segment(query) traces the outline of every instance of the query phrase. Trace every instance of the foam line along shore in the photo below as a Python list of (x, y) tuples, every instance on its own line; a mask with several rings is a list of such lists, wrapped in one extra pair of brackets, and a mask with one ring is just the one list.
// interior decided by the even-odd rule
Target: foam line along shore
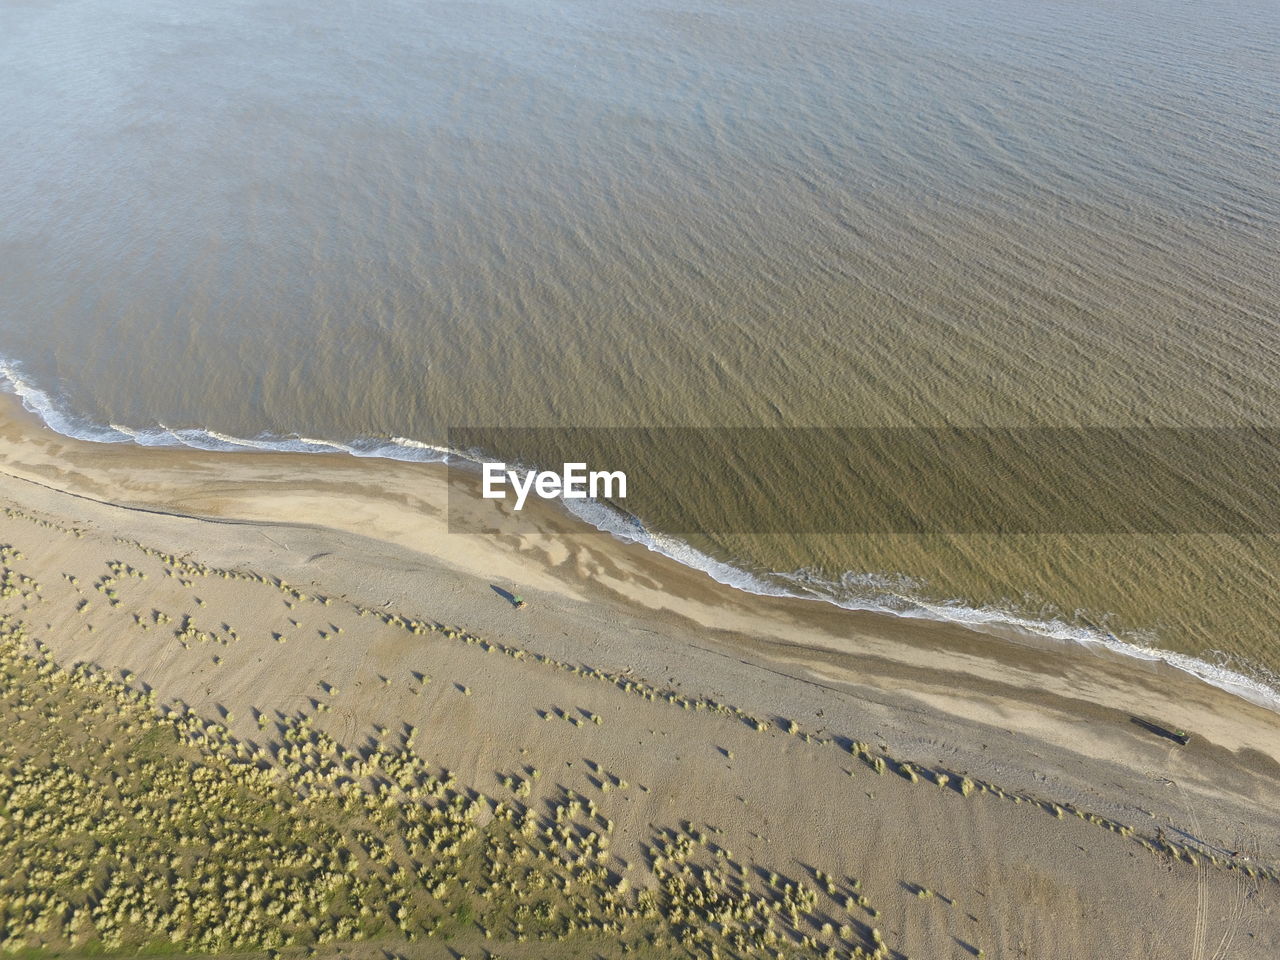
[[(565, 500), (559, 505), (579, 521), (624, 543), (635, 544), (706, 576), (718, 584), (752, 595), (815, 601), (849, 611), (918, 620), (933, 620), (1016, 641), (1077, 644), (1105, 649), (1126, 659), (1168, 666), (1269, 709), (1280, 710), (1280, 698), (1269, 678), (1247, 674), (1182, 653), (1120, 637), (1105, 628), (1053, 619), (1038, 619), (1000, 608), (974, 607), (961, 602), (938, 603), (888, 587), (869, 597), (866, 591), (844, 591), (841, 583), (802, 573), (756, 570), (707, 554), (680, 538), (651, 529), (640, 519), (610, 504), (589, 500)], [(11, 392), (45, 427), (69, 438), (91, 443), (135, 445), (146, 448), (188, 449), (220, 454), (334, 454), (366, 459), (445, 465), (480, 473), (479, 452), (451, 450), (447, 447), (404, 438), (360, 438), (338, 441), (295, 436), (242, 438), (204, 429), (155, 427), (140, 429), (114, 424), (96, 424), (70, 410), (60, 400), (29, 380), (15, 360), (0, 361), (0, 389)]]

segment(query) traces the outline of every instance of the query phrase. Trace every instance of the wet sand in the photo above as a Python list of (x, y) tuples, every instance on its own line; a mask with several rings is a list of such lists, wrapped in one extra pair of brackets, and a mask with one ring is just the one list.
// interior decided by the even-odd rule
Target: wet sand
[[(9, 400), (0, 427), (1, 540), (20, 550), (45, 599), (3, 601), (63, 663), (90, 662), (135, 674), (165, 700), (177, 697), (211, 718), (228, 709), (237, 736), (262, 738), (251, 717), (265, 709), (314, 715), (316, 726), (354, 748), (381, 727), (410, 723), (424, 731), (418, 748), (481, 794), (501, 795), (508, 772), (532, 763), (545, 773), (532, 794), (566, 787), (592, 797), (616, 824), (612, 849), (637, 889), (653, 881), (641, 848), (656, 828), (701, 823), (744, 864), (799, 874), (812, 869), (860, 879), (891, 947), (909, 956), (1063, 957), (1269, 957), (1280, 951), (1280, 886), (1268, 874), (1280, 855), (1280, 715), (1165, 666), (1039, 638), (992, 636), (951, 625), (845, 612), (806, 601), (748, 596), (645, 550), (583, 529), (557, 508), (532, 504), (520, 517), (468, 494), (470, 483), (434, 466), (327, 456), (235, 455), (82, 443), (51, 433)], [(237, 638), (230, 644), (183, 643), (173, 627), (141, 626), (155, 610)], [(113, 560), (147, 571), (147, 580), (121, 580), (117, 606), (88, 588)], [(1132, 723), (1135, 714), (1194, 734), (1183, 748)], [(447, 532), (449, 494), (457, 522), (480, 533)], [(306, 603), (281, 594), (276, 578), (307, 594)], [(422, 636), (404, 626), (420, 620), (440, 627)], [(188, 575), (162, 555), (206, 571)], [(527, 599), (517, 611), (502, 592)]]

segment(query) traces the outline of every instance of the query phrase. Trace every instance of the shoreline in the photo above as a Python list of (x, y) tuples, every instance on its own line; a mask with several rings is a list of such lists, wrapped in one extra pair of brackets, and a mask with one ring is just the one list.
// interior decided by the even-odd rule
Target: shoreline
[[(854, 615), (939, 623), (1017, 643), (1041, 643), (1050, 648), (1063, 643), (1105, 650), (1120, 661), (1118, 669), (1145, 669), (1152, 665), (1168, 668), (1280, 714), (1280, 691), (1267, 679), (1251, 676), (1178, 651), (1132, 643), (1106, 630), (1069, 625), (1058, 620), (1036, 620), (1006, 611), (926, 601), (920, 598), (902, 597), (905, 609), (865, 603), (844, 604), (836, 597), (790, 591), (729, 563), (710, 558), (680, 541), (674, 549), (645, 531), (641, 538), (627, 523), (612, 523), (608, 512), (558, 501), (538, 504), (536, 508), (569, 522), (568, 528), (556, 525), (557, 532), (574, 534), (573, 523), (642, 548), (663, 559), (694, 571), (717, 585), (747, 595), (817, 602)], [(349, 443), (305, 439), (257, 440), (223, 436), (206, 430), (173, 431), (164, 429), (142, 435), (117, 426), (76, 429), (74, 416), (62, 409), (50, 394), (23, 379), (17, 363), (0, 356), (0, 386), (12, 390), (16, 402), (0, 417), (30, 419), (29, 431), (50, 431), (75, 443), (133, 446), (148, 450), (198, 451), (213, 455), (244, 453), (259, 456), (348, 456), (354, 459), (436, 466), (443, 471), (451, 456), (469, 468), (474, 462), (457, 451), (401, 438)], [(468, 485), (468, 496), (477, 496), (478, 483)]]
[[(194, 519), (315, 526), (359, 534), (426, 555), (478, 578), (490, 577), (581, 601), (593, 596), (682, 617), (701, 627), (777, 636), (805, 627), (805, 642), (815, 652), (861, 653), (906, 666), (922, 666), (921, 648), (945, 667), (981, 680), (968, 655), (975, 651), (990, 664), (1016, 668), (1043, 656), (1065, 674), (1081, 669), (1113, 673), (1118, 687), (1130, 680), (1157, 694), (1165, 682), (1174, 689), (1160, 698), (1170, 704), (1202, 685), (1280, 718), (1280, 707), (1219, 684), (1166, 660), (1161, 651), (1119, 650), (1105, 643), (1050, 636), (1001, 624), (976, 625), (880, 610), (847, 609), (819, 598), (757, 593), (719, 582), (702, 571), (638, 542), (625, 542), (573, 515), (562, 503), (536, 501), (517, 515), (504, 503), (480, 499), (478, 474), (449, 472), (443, 463), (358, 458), (337, 454), (258, 452), (231, 462), (222, 451), (85, 442), (50, 430), (37, 415), (0, 398), (0, 468), (0, 472), (107, 505)], [(454, 520), (483, 533), (461, 534), (449, 530), (450, 509)], [(1069, 696), (1073, 692), (1059, 682), (1044, 691)], [(1100, 698), (1095, 705), (1117, 707), (1126, 700)]]
[[(886, 676), (898, 670), (953, 674), (979, 684), (998, 680), (1002, 689), (1121, 712), (1137, 703), (1171, 724), (1194, 730), (1202, 716), (1229, 703), (1251, 720), (1219, 730), (1225, 746), (1263, 749), (1280, 762), (1280, 742), (1250, 734), (1250, 726), (1264, 719), (1280, 728), (1280, 714), (1160, 660), (1131, 657), (1106, 648), (1009, 630), (978, 630), (959, 624), (745, 592), (707, 578), (700, 570), (600, 532), (588, 531), (558, 503), (535, 503), (517, 516), (502, 502), (480, 500), (471, 478), (447, 473), (442, 465), (266, 452), (232, 461), (216, 452), (81, 442), (51, 431), (16, 404), (0, 412), (0, 474), (117, 509), (219, 523), (311, 527), (360, 536), (423, 556), (465, 575), (577, 602), (608, 602), (697, 627), (778, 644), (799, 656), (855, 655), (883, 665)], [(448, 528), (449, 505), (471, 528), (484, 533), (452, 534)], [(1088, 677), (1088, 683), (1073, 686), (1074, 677)]]
[[(656, 881), (642, 853), (652, 830), (692, 819), (725, 830), (720, 842), (763, 870), (812, 865), (862, 879), (905, 954), (941, 957), (956, 938), (1010, 959), (1027, 943), (1036, 957), (1180, 957), (1206, 912), (1236, 903), (1242, 881), (1257, 887), (1250, 914), (1232, 908), (1232, 930), (1250, 932), (1241, 956), (1267, 957), (1280, 943), (1271, 865), (1280, 864), (1280, 815), (1267, 800), (1280, 790), (1280, 716), (1163, 664), (1117, 669), (1126, 660), (1108, 651), (991, 636), (937, 621), (915, 621), (735, 591), (667, 558), (582, 528), (557, 507), (533, 503), (521, 516), (470, 495), (469, 481), (438, 466), (268, 454), (249, 457), (71, 441), (15, 409), (0, 418), (0, 520), (17, 572), (32, 574), (45, 591), (4, 601), (62, 664), (87, 663), (144, 684), (157, 698), (221, 721), (247, 744), (262, 742), (253, 718), (273, 711), (311, 723), (350, 748), (408, 724), (429, 734), (424, 754), (481, 795), (502, 796), (512, 772), (534, 763), (551, 774), (533, 792), (565, 789), (596, 798), (615, 826), (612, 850), (637, 890)], [(1192, 743), (1180, 748), (1134, 724), (1135, 715), (1192, 731)], [(967, 911), (928, 917), (918, 887), (968, 903)], [(448, 533), (446, 498), (466, 514), (479, 534)], [(1042, 878), (1029, 887), (1004, 882), (1012, 870)], [(499, 591), (520, 592), (529, 606), (517, 613)], [(599, 769), (632, 786), (606, 792)], [(1150, 924), (1132, 924), (1134, 902), (1150, 909)], [(1184, 910), (1200, 883), (1207, 907)], [(1079, 912), (1055, 909), (1065, 895)], [(145, 583), (118, 571), (149, 573)]]

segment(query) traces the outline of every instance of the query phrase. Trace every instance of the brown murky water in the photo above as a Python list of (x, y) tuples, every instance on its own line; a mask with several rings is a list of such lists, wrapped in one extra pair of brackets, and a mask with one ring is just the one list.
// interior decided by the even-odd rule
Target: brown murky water
[[(1280, 21), (1270, 0), (1205, 4), (911, 0), (905, 2), (573, 0), (354, 3), (50, 2), (0, 3), (0, 349), (16, 386), (56, 429), (102, 439), (215, 444), (230, 436), (299, 447), (298, 436), (400, 457), (424, 455), (414, 443), (443, 444), (449, 426), (1017, 426), (1276, 425), (1280, 418)], [(723, 534), (663, 539), (656, 505), (668, 491), (647, 490), (656, 544), (743, 586), (817, 593), (844, 603), (967, 619), (1015, 619), (1058, 634), (1123, 637), (1260, 675), (1280, 665), (1280, 545), (1266, 535)], [(791, 491), (820, 529), (837, 530), (841, 500), (808, 488)], [(696, 461), (706, 450), (663, 448), (654, 457)], [(681, 494), (723, 501), (736, 494), (710, 485)], [(769, 487), (766, 458), (747, 470)]]

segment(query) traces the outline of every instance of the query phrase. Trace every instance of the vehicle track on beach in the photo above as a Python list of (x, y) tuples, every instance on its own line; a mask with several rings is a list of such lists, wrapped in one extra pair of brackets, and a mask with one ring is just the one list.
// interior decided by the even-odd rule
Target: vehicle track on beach
[[(1196, 909), (1192, 935), (1193, 939), (1190, 960), (1204, 960), (1208, 933), (1207, 867), (1203, 859), (1199, 859), (1196, 868)], [(1195, 830), (1197, 837), (1203, 833), (1199, 819), (1191, 802), (1181, 784), (1174, 781), (1186, 806), (1189, 819)]]
[(1230, 956), (1230, 950), (1244, 916), (1244, 909), (1246, 901), (1245, 880), (1244, 876), (1237, 876), (1235, 890), (1225, 928), (1222, 936), (1210, 960), (1227, 960)]

